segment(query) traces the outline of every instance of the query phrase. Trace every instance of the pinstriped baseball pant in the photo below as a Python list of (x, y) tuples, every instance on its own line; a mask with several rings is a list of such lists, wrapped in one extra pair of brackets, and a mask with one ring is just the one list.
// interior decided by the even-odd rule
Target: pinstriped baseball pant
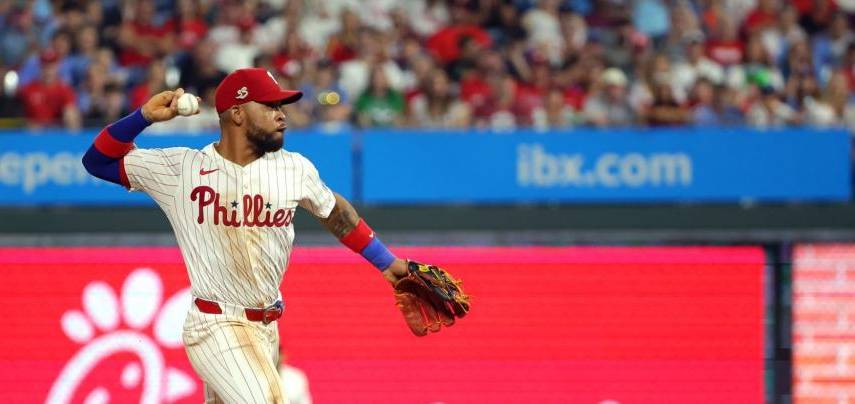
[(224, 310), (222, 314), (201, 313), (195, 305), (191, 305), (184, 325), (183, 336), (186, 351), (193, 367), (205, 384), (205, 403), (287, 403), (277, 368), (279, 337), (276, 322), (266, 323), (247, 321), (241, 309), (235, 306), (221, 304)]

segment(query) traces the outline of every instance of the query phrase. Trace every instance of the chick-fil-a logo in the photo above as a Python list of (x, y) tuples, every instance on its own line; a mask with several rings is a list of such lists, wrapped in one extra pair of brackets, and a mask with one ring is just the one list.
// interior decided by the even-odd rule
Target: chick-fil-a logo
[[(93, 281), (84, 288), (82, 295), (83, 310), (72, 309), (65, 312), (60, 321), (64, 334), (71, 340), (82, 345), (66, 364), (54, 382), (46, 399), (47, 403), (66, 403), (77, 397), (83, 396), (86, 403), (105, 403), (111, 401), (111, 390), (120, 388), (141, 390), (140, 403), (169, 403), (191, 396), (197, 388), (195, 379), (183, 371), (168, 366), (162, 350), (182, 348), (181, 329), (191, 298), (189, 288), (183, 289), (171, 296), (164, 302), (162, 281), (156, 272), (147, 268), (137, 268), (124, 280), (120, 296), (105, 282)], [(100, 385), (87, 392), (77, 391), (86, 377), (104, 361), (115, 354), (132, 354), (136, 359), (124, 366), (119, 375), (120, 386), (112, 385)]]

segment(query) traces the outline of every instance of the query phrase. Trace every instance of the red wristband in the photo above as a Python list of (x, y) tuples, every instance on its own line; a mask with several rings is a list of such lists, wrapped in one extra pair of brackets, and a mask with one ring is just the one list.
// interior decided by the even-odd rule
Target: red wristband
[(97, 150), (108, 157), (115, 159), (117, 159), (127, 154), (133, 147), (133, 142), (122, 142), (114, 138), (106, 128), (99, 133), (94, 142), (94, 145)]
[(356, 253), (361, 253), (364, 248), (371, 242), (374, 237), (374, 232), (363, 219), (360, 219), (356, 227), (340, 239), (343, 244)]

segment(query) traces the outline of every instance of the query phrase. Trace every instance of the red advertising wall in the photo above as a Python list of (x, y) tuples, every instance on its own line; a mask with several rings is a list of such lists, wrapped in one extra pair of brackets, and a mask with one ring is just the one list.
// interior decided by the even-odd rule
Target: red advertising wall
[(793, 283), (793, 333), (794, 401), (800, 403), (855, 403), (855, 245), (829, 244), (825, 245), (799, 245), (794, 252)]
[[(291, 365), (305, 372), (314, 403), (362, 402), (423, 403), (559, 403), (762, 402), (762, 272), (765, 259), (760, 248), (577, 248), (398, 248), (399, 255), (440, 264), (465, 281), (465, 288), (473, 297), (472, 313), (453, 327), (423, 338), (411, 336), (393, 302), (389, 286), (372, 268), (344, 248), (297, 248), (282, 287), (287, 309), (280, 326), (284, 350)], [(0, 293), (5, 327), (0, 328), (0, 402), (136, 402), (195, 403), (201, 401), (201, 386), (181, 348), (180, 329), (189, 300), (187, 277), (176, 248), (65, 248), (61, 249), (0, 249)]]

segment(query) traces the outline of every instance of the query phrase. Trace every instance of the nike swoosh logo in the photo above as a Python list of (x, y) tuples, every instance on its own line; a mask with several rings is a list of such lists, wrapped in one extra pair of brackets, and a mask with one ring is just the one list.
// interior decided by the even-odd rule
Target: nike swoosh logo
[(219, 169), (215, 169), (207, 171), (201, 168), (199, 174), (202, 175), (206, 175), (214, 172), (218, 170)]

